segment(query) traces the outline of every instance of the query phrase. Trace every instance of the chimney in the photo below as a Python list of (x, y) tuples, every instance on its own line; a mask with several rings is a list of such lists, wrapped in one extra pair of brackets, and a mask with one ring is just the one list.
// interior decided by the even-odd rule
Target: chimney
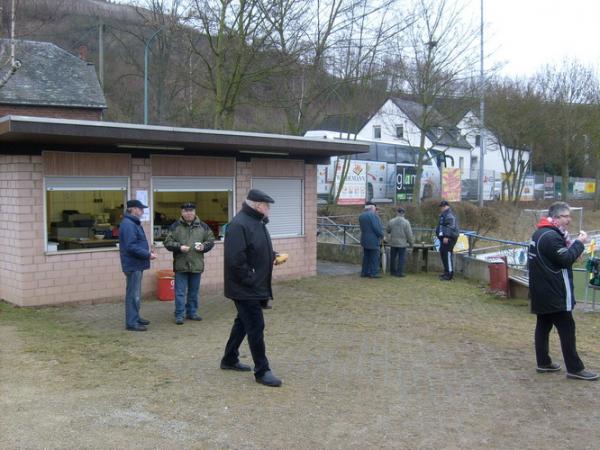
[(78, 53), (81, 60), (87, 61), (89, 52), (88, 47), (84, 45), (81, 45), (77, 50)]

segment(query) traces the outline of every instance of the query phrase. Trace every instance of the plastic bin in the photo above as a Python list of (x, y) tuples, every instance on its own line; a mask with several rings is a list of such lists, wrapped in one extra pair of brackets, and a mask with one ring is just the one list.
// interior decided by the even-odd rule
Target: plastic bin
[(173, 301), (175, 297), (174, 286), (174, 272), (171, 270), (158, 270), (157, 287), (157, 296), (160, 301)]
[(492, 260), (488, 265), (490, 280), (490, 291), (503, 294), (508, 296), (509, 292), (509, 288), (508, 267), (507, 262), (505, 257)]

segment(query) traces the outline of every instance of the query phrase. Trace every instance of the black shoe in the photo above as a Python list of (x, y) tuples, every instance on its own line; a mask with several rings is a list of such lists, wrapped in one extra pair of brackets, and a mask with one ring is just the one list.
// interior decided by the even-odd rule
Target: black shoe
[(138, 319), (138, 324), (141, 325), (147, 326), (148, 325), (152, 322), (149, 322), (151, 321), (141, 318)]
[(539, 373), (553, 372), (560, 371), (561, 367), (558, 363), (550, 363), (552, 364), (537, 367), (536, 370)]
[(175, 324), (179, 325), (183, 325), (184, 323), (184, 319), (182, 318), (176, 318), (175, 320)]
[(591, 381), (597, 380), (599, 377), (599, 375), (595, 373), (585, 370), (581, 370), (581, 371), (574, 373), (568, 373), (566, 374), (567, 378), (576, 379)]
[(271, 371), (267, 371), (260, 377), (256, 377), (256, 382), (267, 386), (274, 387), (278, 387), (282, 385), (282, 381), (274, 375)]
[(251, 367), (238, 361), (234, 364), (232, 365), (221, 362), (220, 367), (221, 369), (225, 370), (242, 371), (246, 372), (247, 371), (251, 371)]
[(407, 276), (404, 274), (398, 274), (397, 277), (401, 277), (402, 278)]
[(136, 325), (138, 326), (134, 326), (130, 327), (128, 326), (127, 325), (126, 330), (131, 331), (147, 331), (147, 328), (143, 325)]
[(372, 275), (368, 277), (370, 278), (382, 278), (382, 275), (378, 274), (376, 275)]
[(448, 278), (448, 274), (444, 273), (444, 274), (439, 275), (439, 279), (442, 280), (443, 280), (447, 278)]
[(189, 316), (189, 314), (186, 318), (189, 320), (198, 321), (202, 321), (202, 317), (196, 314), (196, 315)]

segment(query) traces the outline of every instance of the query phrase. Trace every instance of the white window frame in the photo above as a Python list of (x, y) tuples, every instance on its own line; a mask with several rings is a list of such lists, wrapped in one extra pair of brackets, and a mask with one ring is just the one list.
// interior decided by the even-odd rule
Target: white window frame
[[(305, 203), (304, 188), (305, 186), (304, 179), (300, 178), (290, 177), (253, 177), (251, 182), (253, 189), (255, 186), (255, 181), (258, 180), (287, 181), (300, 181), (300, 231), (298, 234), (294, 233), (274, 233), (269, 229), (270, 237), (277, 238), (292, 238), (303, 237), (305, 234)], [(276, 201), (275, 206), (277, 203), (277, 197), (276, 193), (270, 192), (266, 193), (273, 196)], [(268, 224), (266, 228), (269, 228)]]
[[(396, 124), (395, 127), (395, 134), (397, 139), (404, 139), (404, 125), (402, 124)], [(399, 128), (402, 132), (399, 134), (398, 132)]]
[[(373, 139), (381, 139), (381, 125), (373, 125)], [(379, 136), (376, 135), (378, 134)]]
[[(126, 193), (125, 198), (129, 198), (130, 188), (130, 178), (122, 176), (113, 177), (107, 176), (90, 176), (86, 177), (68, 176), (45, 176), (43, 180), (43, 222), (42, 224), (44, 240), (44, 253), (48, 255), (56, 255), (72, 253), (80, 253), (110, 251), (117, 251), (118, 247), (93, 248), (56, 251), (48, 251), (48, 214), (47, 191), (89, 191), (100, 190), (104, 191), (109, 190), (122, 191)], [(111, 187), (111, 181), (114, 181)], [(49, 187), (49, 185), (58, 187)]]

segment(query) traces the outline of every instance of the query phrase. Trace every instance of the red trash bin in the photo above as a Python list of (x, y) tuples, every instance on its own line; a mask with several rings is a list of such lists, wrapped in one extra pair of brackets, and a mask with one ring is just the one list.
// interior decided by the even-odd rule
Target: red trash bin
[(174, 288), (174, 272), (171, 270), (158, 270), (157, 289), (157, 296), (160, 301), (173, 301), (175, 297)]
[(508, 296), (509, 283), (508, 274), (508, 268), (507, 264), (506, 257), (503, 257), (492, 260), (488, 265), (490, 278), (490, 291), (504, 294), (504, 295)]

